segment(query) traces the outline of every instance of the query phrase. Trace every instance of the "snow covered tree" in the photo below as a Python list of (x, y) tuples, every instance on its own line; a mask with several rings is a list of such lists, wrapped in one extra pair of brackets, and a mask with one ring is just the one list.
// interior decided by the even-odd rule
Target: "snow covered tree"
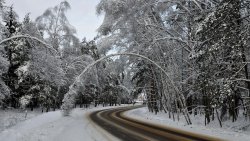
[(60, 64), (57, 64), (58, 66), (59, 67), (54, 69), (59, 69), (60, 72), (58, 76), (61, 74), (65, 75), (67, 77), (61, 78), (61, 82), (66, 82), (62, 84), (64, 85), (56, 85), (57, 89), (57, 102), (62, 103), (58, 101), (61, 101), (64, 95), (67, 90), (67, 88), (73, 81), (78, 74), (81, 69), (86, 65), (84, 60), (87, 58), (88, 62), (89, 61), (88, 57), (81, 57), (79, 40), (78, 39), (75, 35), (76, 32), (74, 28), (69, 22), (66, 16), (66, 12), (70, 9), (70, 4), (66, 1), (62, 1), (60, 4), (52, 8), (47, 9), (43, 14), (36, 19), (36, 23), (39, 31), (43, 34), (46, 39), (47, 42), (53, 46), (53, 48), (60, 52), (60, 58), (56, 55), (55, 57), (60, 60), (56, 61)]
[[(2, 106), (6, 106), (4, 102), (3, 104), (3, 100), (7, 98), (8, 96), (9, 98), (10, 91), (8, 87), (2, 79), (1, 77), (0, 79), (0, 107)], [(7, 72), (9, 63), (6, 58), (2, 57), (2, 55), (4, 54), (0, 53), (0, 63), (1, 61), (0, 68), (0, 76), (2, 76), (2, 74)]]
[[(18, 99), (21, 95), (19, 94), (17, 90), (18, 88), (18, 76), (16, 72), (17, 70), (26, 58), (27, 57), (23, 54), (20, 54), (20, 50), (25, 50), (27, 49), (23, 49), (24, 41), (19, 39), (15, 39), (17, 40), (13, 40), (5, 44), (4, 46), (9, 63), (8, 71), (7, 72), (3, 74), (3, 79), (8, 87), (11, 89), (11, 93), (9, 101), (10, 104), (11, 102), (11, 106), (17, 108), (18, 106)], [(4, 17), (3, 18), (6, 23), (6, 27), (4, 33), (5, 38), (9, 38), (13, 36), (18, 34), (20, 25), (17, 21), (17, 16), (15, 12), (13, 11), (13, 7), (10, 7), (8, 11)]]
[(138, 70), (135, 74), (132, 79), (132, 81), (134, 81), (136, 85), (134, 93), (134, 96), (138, 96), (140, 94), (144, 91), (146, 95), (148, 104), (147, 106), (148, 106), (149, 111), (157, 113), (159, 111), (157, 103), (158, 99), (157, 97), (159, 97), (156, 84), (156, 77), (155, 73), (152, 68), (152, 64), (148, 64), (144, 61), (139, 61), (141, 62), (137, 63)]
[[(97, 7), (97, 13), (105, 13), (104, 23), (100, 26), (99, 31), (102, 35), (106, 35), (103, 38), (103, 47), (110, 47), (109, 43), (110, 44), (117, 49), (121, 48), (121, 51), (125, 51), (129, 52), (138, 53), (146, 56), (162, 65), (166, 70), (170, 70), (172, 80), (176, 79), (175, 87), (174, 89), (172, 85), (168, 88), (173, 88), (173, 92), (175, 88), (180, 89), (180, 70), (172, 68), (178, 66), (177, 62), (174, 62), (174, 58), (169, 57), (169, 61), (171, 61), (174, 66), (166, 65), (167, 61), (165, 57), (167, 52), (172, 51), (171, 44), (178, 44), (182, 47), (186, 47), (188, 45), (182, 37), (178, 37), (171, 33), (170, 30), (164, 21), (164, 15), (167, 15), (166, 10), (172, 8), (173, 8), (174, 4), (170, 2), (155, 1), (151, 0), (143, 1), (129, 1), (131, 0), (124, 1), (102, 0)], [(179, 103), (181, 103), (183, 109), (187, 106), (183, 95), (176, 94)], [(157, 94), (162, 94), (161, 90), (154, 87), (154, 91), (157, 91)], [(157, 72), (157, 76), (162, 73), (158, 73), (156, 68), (152, 71)], [(160, 77), (163, 81), (155, 80), (158, 82), (164, 82), (164, 78)], [(184, 110), (182, 111), (186, 114), (187, 112)], [(166, 83), (167, 85), (171, 83)]]
[[(202, 99), (203, 103), (206, 107), (205, 109), (206, 113), (206, 119), (209, 124), (210, 120), (210, 116), (212, 115), (213, 108), (218, 108), (222, 106), (222, 110), (229, 108), (229, 114), (234, 118), (231, 120), (235, 121), (238, 116), (238, 111), (237, 107), (239, 106), (241, 95), (239, 87), (245, 87), (243, 82), (236, 79), (245, 79), (244, 72), (242, 68), (242, 63), (244, 60), (243, 53), (244, 45), (244, 41), (242, 40), (241, 29), (241, 1), (237, 0), (223, 0), (216, 8), (216, 10), (210, 13), (202, 22), (199, 26), (197, 33), (198, 38), (200, 43), (195, 49), (195, 59), (197, 64), (199, 68), (199, 75), (196, 81), (198, 88), (202, 95)], [(221, 119), (223, 118), (225, 111), (222, 111)]]
[[(6, 106), (4, 102), (3, 104), (3, 100), (7, 98), (8, 96), (9, 98), (10, 91), (8, 85), (7, 87), (5, 83), (2, 79), (2, 74), (7, 72), (8, 70), (9, 62), (7, 60), (6, 56), (6, 52), (3, 46), (1, 44), (0, 47), (0, 63), (1, 61), (0, 66), (0, 107), (5, 106)], [(5, 1), (1, 0), (0, 1), (0, 14), (2, 18), (3, 15), (3, 2)], [(0, 24), (0, 30), (3, 31), (5, 27), (3, 26), (5, 25)], [(5, 36), (1, 34), (0, 37), (0, 39), (3, 39), (4, 37)]]
[[(26, 59), (18, 59), (23, 61), (18, 68), (16, 72), (18, 77), (18, 91), (21, 96), (28, 96), (30, 97), (28, 105), (32, 109), (41, 105), (46, 107), (47, 112), (51, 106), (54, 108), (59, 107), (60, 101), (57, 100), (58, 96), (57, 89), (58, 86), (62, 86), (64, 83), (64, 72), (61, 66), (61, 61), (58, 54), (55, 51), (48, 48), (39, 42), (32, 39), (26, 38), (28, 39), (21, 39), (26, 42), (20, 48), (17, 52), (20, 54), (25, 54)], [(43, 39), (40, 32), (38, 31), (35, 23), (30, 20), (29, 15), (26, 15), (24, 20), (20, 27), (20, 34), (27, 35), (31, 36), (40, 40), (43, 42)]]
[[(33, 108), (41, 105), (46, 108), (47, 112), (52, 106), (54, 108), (59, 107), (61, 102), (57, 100), (58, 96), (57, 89), (60, 86), (64, 85), (65, 81), (63, 80), (64, 76), (64, 72), (61, 65), (62, 63), (60, 59), (59, 54), (50, 48), (44, 41), (40, 31), (38, 31), (35, 23), (31, 21), (28, 14), (26, 16), (22, 23), (18, 23), (16, 16), (11, 6), (10, 8), (11, 9), (4, 14), (3, 18), (6, 23), (6, 28), (3, 27), (4, 35), (3, 33), (2, 39), (9, 38), (3, 44), (5, 50), (1, 50), (1, 59), (3, 63), (1, 66), (1, 74), (4, 81), (9, 88), (11, 93), (9, 97), (5, 97), (4, 102), (8, 105), (17, 108), (20, 106), (20, 99), (24, 99), (29, 97), (27, 106)], [(6, 86), (1, 84), (1, 91), (6, 95), (7, 91)], [(7, 72), (3, 73), (5, 66), (8, 65)], [(1, 98), (3, 97), (1, 93)], [(10, 38), (15, 37), (12, 39)]]
[(78, 39), (75, 35), (76, 31), (72, 25), (71, 26), (66, 16), (66, 12), (70, 9), (70, 4), (66, 1), (62, 1), (60, 4), (52, 8), (47, 9), (42, 15), (37, 18), (36, 21), (39, 31), (43, 33), (45, 37), (49, 36), (48, 37), (47, 41), (55, 48), (53, 49), (59, 50), (60, 47), (69, 46), (72, 44), (74, 45), (79, 43)]

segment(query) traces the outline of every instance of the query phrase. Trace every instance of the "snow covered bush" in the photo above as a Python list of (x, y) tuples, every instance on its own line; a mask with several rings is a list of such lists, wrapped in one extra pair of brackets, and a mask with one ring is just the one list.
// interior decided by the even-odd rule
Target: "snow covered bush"
[(19, 101), (21, 105), (21, 108), (24, 109), (25, 109), (28, 104), (30, 103), (31, 97), (32, 96), (26, 95), (22, 97), (21, 97)]

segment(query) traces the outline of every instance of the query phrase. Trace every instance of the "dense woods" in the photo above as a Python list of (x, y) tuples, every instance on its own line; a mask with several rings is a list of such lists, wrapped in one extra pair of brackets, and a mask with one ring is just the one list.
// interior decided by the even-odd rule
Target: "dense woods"
[(100, 14), (105, 13), (105, 20), (98, 30), (101, 35), (100, 48), (108, 49), (110, 43), (119, 52), (131, 52), (143, 55), (154, 61), (167, 71), (168, 77), (163, 72), (147, 61), (128, 57), (128, 65), (134, 68), (125, 70), (127, 72), (131, 71), (131, 78), (133, 86), (133, 95), (146, 94), (149, 110), (156, 113), (160, 110), (168, 112), (170, 118), (179, 117), (179, 113), (183, 113), (186, 117), (187, 123), (192, 124), (188, 115), (192, 114), (196, 115), (201, 111), (205, 118), (205, 125), (216, 118), (221, 122), (230, 119), (234, 122), (238, 116), (244, 116), (249, 119), (249, 44), (249, 9), (250, 3), (246, 0), (155, 0), (140, 1), (128, 0), (121, 1), (109, 0), (102, 0), (97, 7), (97, 12)]
[(33, 22), (27, 13), (24, 19), (19, 19), (14, 7), (5, 5), (4, 1), (0, 0), (0, 11), (1, 15), (0, 32), (0, 105), (1, 109), (10, 108), (41, 108), (43, 112), (62, 108), (65, 115), (69, 115), (70, 109), (78, 105), (87, 107), (92, 102), (95, 106), (99, 104), (112, 106), (123, 103), (130, 103), (139, 96), (145, 95), (148, 110), (156, 114), (161, 111), (168, 113), (170, 119), (179, 119), (180, 114), (183, 114), (188, 124), (192, 123), (189, 115), (203, 114), (205, 119), (205, 124), (209, 124), (213, 120), (218, 120), (222, 127), (223, 121), (230, 120), (236, 123), (239, 116), (250, 119), (250, 52), (249, 48), (250, 42), (250, 0), (101, 0), (96, 8), (97, 14), (104, 14), (104, 19), (98, 30), (98, 34), (93, 40), (79, 39), (76, 35), (76, 30), (68, 21), (66, 13), (70, 9), (70, 5), (66, 0), (56, 6), (48, 9)]

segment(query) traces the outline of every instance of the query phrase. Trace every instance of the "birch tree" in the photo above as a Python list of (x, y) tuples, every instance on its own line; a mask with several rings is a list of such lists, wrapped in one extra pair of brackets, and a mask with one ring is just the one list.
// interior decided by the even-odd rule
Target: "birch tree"
[[(52, 8), (47, 9), (43, 14), (36, 19), (37, 24), (38, 28), (43, 34), (47, 39), (50, 44), (55, 48), (53, 49), (59, 50), (60, 47), (69, 46), (71, 45), (69, 44), (74, 44), (73, 46), (79, 42), (77, 37), (75, 35), (76, 31), (74, 27), (70, 24), (66, 16), (66, 12), (70, 9), (70, 4), (66, 1), (62, 1), (60, 4)], [(47, 37), (48, 35), (48, 39)]]

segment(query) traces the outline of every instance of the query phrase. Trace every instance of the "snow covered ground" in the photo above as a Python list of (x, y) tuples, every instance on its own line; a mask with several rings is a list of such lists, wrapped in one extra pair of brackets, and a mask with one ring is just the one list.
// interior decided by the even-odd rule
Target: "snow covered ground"
[(88, 114), (93, 111), (102, 109), (111, 108), (109, 107), (100, 107), (96, 108), (84, 109), (78, 108), (73, 110), (71, 116), (63, 117), (61, 112), (59, 111), (45, 113), (16, 124), (16, 125), (6, 129), (0, 132), (0, 141), (53, 141), (57, 140), (62, 141), (106, 141), (110, 140), (114, 141), (118, 140), (117, 138), (110, 136), (103, 130), (97, 126), (92, 123), (87, 117)]
[(43, 113), (39, 110), (30, 111), (28, 110), (12, 109), (8, 109), (6, 110), (0, 110), (0, 132), (7, 128), (9, 128), (17, 124), (18, 123), (26, 120), (41, 114)]
[[(100, 128), (89, 120), (87, 115), (92, 112), (96, 110), (105, 109), (111, 107), (100, 107), (96, 108), (92, 107), (93, 108), (85, 109), (77, 108), (73, 110), (71, 116), (63, 117), (60, 111), (50, 112), (42, 114), (39, 112), (29, 112), (25, 120), (25, 113), (20, 111), (19, 112), (15, 111), (5, 111), (7, 112), (0, 111), (0, 123), (2, 131), (0, 131), (0, 141), (53, 141), (57, 140), (64, 141), (116, 141), (120, 140), (108, 134), (107, 132)], [(238, 141), (246, 141), (250, 140), (250, 131), (243, 131), (238, 128), (242, 125), (242, 122), (235, 123), (227, 122), (223, 122), (223, 128), (220, 128), (218, 123), (213, 122), (207, 126), (204, 126), (203, 117), (198, 116), (192, 117), (193, 125), (187, 125), (181, 116), (179, 122), (175, 122), (171, 119), (168, 118), (168, 114), (162, 113), (158, 113), (156, 117), (154, 113), (149, 113), (146, 107), (145, 107), (126, 112), (125, 115), (134, 118), (147, 121), (148, 122), (164, 125), (182, 129), (194, 132), (201, 133), (222, 138), (227, 140)], [(8, 118), (6, 117), (15, 117), (15, 119)], [(4, 123), (9, 126), (3, 127)]]
[[(181, 116), (179, 122), (175, 122), (171, 119), (168, 118), (168, 114), (159, 112), (156, 117), (155, 113), (150, 113), (146, 107), (142, 108), (136, 109), (129, 111), (125, 113), (126, 116), (140, 120), (144, 120), (144, 121), (168, 126), (185, 130), (193, 132), (200, 133), (212, 136), (221, 138), (226, 140), (239, 141), (250, 141), (250, 132), (249, 130), (245, 131), (240, 130), (240, 128), (244, 123), (244, 119), (238, 119), (241, 121), (233, 123), (231, 121), (223, 122), (223, 126), (221, 129), (217, 120), (216, 120), (208, 125), (204, 127), (204, 116), (194, 116), (196, 117), (191, 116), (191, 117), (193, 124), (188, 126), (185, 122), (184, 118)], [(245, 122), (245, 123), (249, 123), (249, 121)]]

